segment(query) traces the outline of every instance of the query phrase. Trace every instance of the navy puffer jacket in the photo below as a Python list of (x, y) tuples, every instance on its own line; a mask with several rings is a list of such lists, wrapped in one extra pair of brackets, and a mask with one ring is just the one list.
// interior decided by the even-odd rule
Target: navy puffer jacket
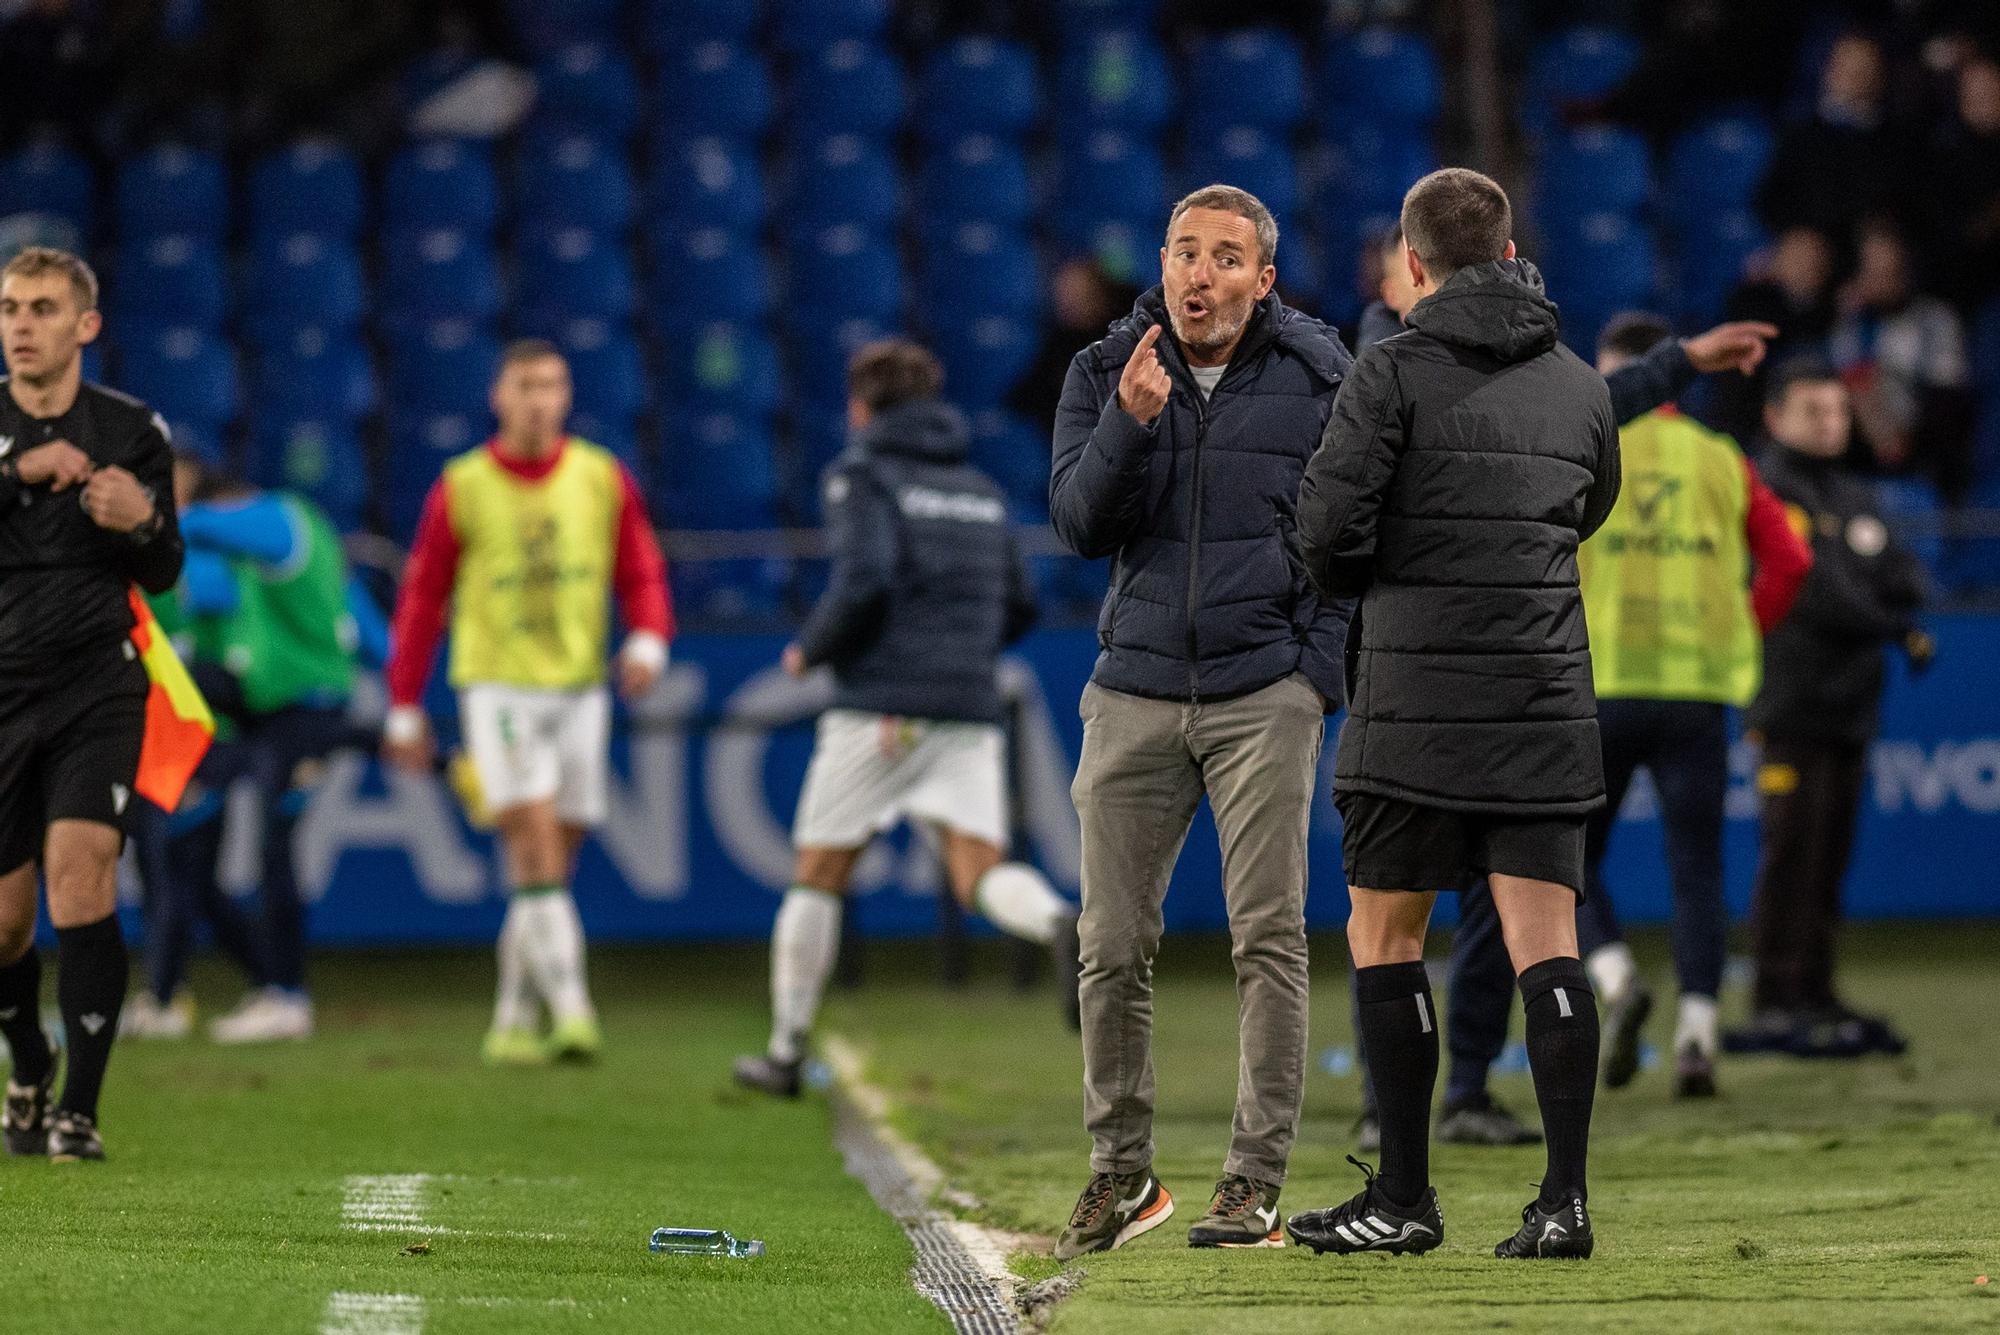
[(797, 640), (809, 664), (830, 664), (837, 680), (834, 707), (915, 718), (996, 723), (1003, 713), (995, 673), (1000, 650), (1029, 630), (1037, 614), (1033, 592), (997, 485), (966, 461), (970, 437), (962, 415), (937, 399), (902, 404), (879, 414), (826, 470), (823, 502), (834, 559), (829, 586)]
[(1343, 702), (1342, 658), (1349, 602), (1323, 602), (1307, 580), (1297, 541), (1296, 498), (1306, 462), (1317, 445), (1351, 358), (1332, 328), (1268, 296), (1260, 303), (1213, 395), (1205, 402), (1174, 337), (1164, 335), (1155, 346), (1175, 385), (1168, 403), (1149, 428), (1118, 407), (1117, 388), (1124, 366), (1147, 329), (1168, 319), (1158, 287), (1142, 295), (1132, 313), (1072, 361), (1055, 424), (1050, 506), (1053, 527), (1067, 546), (1085, 558), (1113, 557), (1112, 581), (1099, 617), (1100, 652), (1092, 679), (1103, 688), (1151, 698), (1220, 700), (1248, 694), (1302, 670), (1334, 710)]

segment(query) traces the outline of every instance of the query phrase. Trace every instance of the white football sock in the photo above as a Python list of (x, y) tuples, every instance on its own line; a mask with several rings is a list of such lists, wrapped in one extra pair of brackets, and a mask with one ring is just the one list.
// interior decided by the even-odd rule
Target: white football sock
[(773, 1026), (767, 1054), (775, 1061), (790, 1063), (800, 1059), (806, 1034), (810, 1031), (837, 955), (842, 911), (841, 896), (806, 887), (794, 887), (787, 892), (775, 919), (772, 940), (771, 987)]
[(1050, 944), (1061, 921), (1076, 912), (1037, 869), (1022, 863), (1005, 863), (988, 870), (976, 884), (974, 892), (974, 907), (991, 923), (1011, 935), (1042, 945)]
[(1628, 945), (1622, 941), (1605, 945), (1590, 953), (1584, 962), (1587, 974), (1601, 1004), (1610, 1005), (1622, 999), (1637, 979), (1636, 961)]
[(568, 889), (521, 892), (515, 897), (523, 915), (523, 944), (529, 973), (557, 1023), (594, 1017), (585, 980), (585, 945), (581, 922)]
[(534, 997), (530, 989), (522, 938), (524, 927), (520, 899), (510, 898), (497, 943), (498, 979), (492, 1026), (498, 1032), (533, 1028), (536, 1021)]
[(1680, 998), (1677, 1026), (1673, 1045), (1676, 1052), (1692, 1042), (1704, 1055), (1713, 1057), (1719, 1050), (1718, 1004), (1716, 998), (1695, 994), (1683, 993)]

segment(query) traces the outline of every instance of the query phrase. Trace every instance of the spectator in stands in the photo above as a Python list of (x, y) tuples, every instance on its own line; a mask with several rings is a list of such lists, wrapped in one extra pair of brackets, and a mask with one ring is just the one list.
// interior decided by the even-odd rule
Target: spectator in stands
[[(1752, 259), (1745, 279), (1732, 294), (1727, 305), (1728, 319), (1765, 322), (1779, 331), (1770, 348), (1770, 362), (1777, 363), (1804, 352), (1822, 352), (1835, 318), (1831, 287), (1836, 261), (1834, 245), (1824, 233), (1803, 224), (1786, 228), (1769, 248)], [(1765, 369), (1762, 365), (1745, 376), (1725, 378), (1718, 386), (1717, 427), (1741, 441), (1760, 436)]]
[(2000, 287), (2000, 60), (1983, 56), (1964, 63), (1958, 71), (1955, 115), (1941, 128), (1936, 139), (1927, 176), (1935, 202), (1929, 213), (1934, 230), (1930, 252), (1937, 264), (1938, 290), (1965, 311), (1975, 310)]
[(1854, 414), (1877, 464), (1890, 472), (1916, 467), (1930, 474), (1947, 503), (1962, 501), (1972, 482), (1971, 423), (1968, 362), (1962, 323), (1952, 308), (1940, 299), (1916, 292), (1907, 245), (1895, 226), (1877, 219), (1861, 228), (1856, 272), (1841, 289), (1838, 300), (1841, 315), (1829, 342), (1835, 365), (1851, 393)]
[(1812, 118), (1786, 128), (1758, 197), (1759, 212), (1774, 231), (1800, 222), (1818, 228), (1830, 236), (1846, 237), (1862, 219), (1906, 203), (1908, 143), (1887, 124), (1884, 53), (1875, 38), (1853, 31), (1836, 40), (1823, 73), (1819, 100)]
[(1760, 459), (1763, 476), (1813, 550), (1813, 564), (1792, 611), (1766, 637), (1762, 686), (1744, 721), (1764, 749), (1756, 782), (1763, 801), (1762, 850), (1752, 909), (1756, 976), (1753, 1023), (1724, 1037), (1729, 1052), (1768, 1051), (1804, 1056), (1856, 1056), (1870, 1051), (1901, 1052), (1906, 1044), (1886, 1022), (1854, 1013), (1834, 989), (1834, 954), (1842, 890), (1863, 794), (1869, 744), (1876, 733), (1886, 670), (1884, 647), (1900, 643), (1914, 672), (1927, 668), (1935, 646), (1916, 621), (1925, 581), (1917, 558), (1895, 542), (1878, 514), (1870, 487), (1845, 464), (1852, 424), (1848, 392), (1829, 363), (1799, 358), (1773, 372), (1765, 411), (1771, 446)]
[(1059, 265), (1049, 282), (1053, 322), (1048, 326), (1036, 357), (1010, 394), (1009, 407), (1036, 425), (1045, 428), (1052, 424), (1071, 362), (1079, 350), (1102, 336), (1108, 325), (1131, 310), (1139, 292), (1112, 275), (1095, 259), (1077, 256)]
[(1360, 319), (1355, 344), (1358, 351), (1402, 331), (1404, 318), (1420, 297), (1409, 276), (1408, 266), (1403, 257), (1404, 245), (1402, 229), (1399, 223), (1385, 231), (1365, 256), (1364, 262), (1374, 266), (1376, 299), (1365, 309)]

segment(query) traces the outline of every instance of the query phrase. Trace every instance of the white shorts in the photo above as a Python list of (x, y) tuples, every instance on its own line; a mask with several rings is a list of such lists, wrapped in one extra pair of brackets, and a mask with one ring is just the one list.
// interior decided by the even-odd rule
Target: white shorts
[(610, 701), (608, 689), (601, 685), (580, 690), (544, 690), (497, 684), (471, 684), (460, 691), (461, 734), (479, 780), (486, 809), (495, 815), (517, 805), (554, 798), (560, 820), (577, 826), (595, 826), (605, 818), (607, 802)]
[(794, 844), (803, 848), (857, 848), (907, 818), (935, 823), (1007, 850), (1009, 844), (1004, 735), (998, 725), (900, 718), (837, 708), (822, 714), (795, 821)]

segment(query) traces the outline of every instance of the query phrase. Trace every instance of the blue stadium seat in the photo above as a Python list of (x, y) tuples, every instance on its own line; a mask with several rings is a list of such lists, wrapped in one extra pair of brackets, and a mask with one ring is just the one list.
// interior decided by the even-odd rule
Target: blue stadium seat
[(933, 51), (922, 71), (919, 100), (919, 131), (930, 142), (954, 141), (970, 133), (1017, 137), (1031, 130), (1041, 112), (1038, 73), (1033, 52), (1020, 44), (982, 36), (963, 37)]
[(399, 415), (447, 415), (483, 412), (502, 349), (498, 341), (485, 327), (466, 321), (438, 321), (392, 345), (389, 371), (391, 396)]
[(1043, 284), (1031, 235), (1013, 226), (969, 222), (942, 233), (925, 249), (923, 271), (923, 300), (927, 326), (941, 333), (951, 326), (963, 326), (987, 314), (1025, 319), (1034, 315), (1040, 305)]
[(716, 40), (747, 44), (754, 40), (764, 0), (645, 0), (640, 21), (646, 45), (652, 53), (663, 58), (670, 57), (696, 43)]
[(630, 225), (636, 211), (636, 192), (625, 155), (608, 143), (584, 134), (562, 134), (546, 138), (525, 148), (514, 178), (515, 213), (525, 227), (543, 229), (580, 228), (599, 233), (623, 233)]
[(36, 212), (68, 220), (84, 238), (90, 236), (95, 220), (95, 180), (88, 160), (56, 140), (38, 140), (0, 158), (0, 214)]
[(638, 126), (641, 104), (639, 80), (631, 65), (609, 46), (580, 42), (568, 45), (537, 62), (535, 71), (538, 87), (536, 113), (570, 129), (618, 142), (628, 140)]
[[(988, 409), (971, 414), (972, 462), (1003, 487), (1021, 518), (1046, 519), (1052, 440), (1049, 430), (1003, 409)], [(952, 398), (958, 396), (948, 362), (946, 394)]]
[(482, 397), (477, 417), (471, 412), (414, 412), (398, 416), (392, 422), (389, 457), (380, 499), (392, 536), (405, 543), (414, 535), (426, 496), (447, 462), (452, 458), (479, 445), (485, 439), (490, 425)]
[(652, 250), (653, 280), (647, 314), (657, 328), (717, 321), (755, 323), (769, 314), (775, 298), (766, 255), (755, 239), (714, 227), (691, 230), (674, 229), (655, 234)]
[(1644, 138), (1629, 129), (1599, 125), (1562, 132), (1551, 138), (1538, 165), (1536, 195), (1545, 218), (1600, 212), (1634, 212), (1648, 203), (1652, 197), (1651, 156)]
[(128, 332), (120, 346), (117, 370), (119, 387), (149, 404), (172, 423), (187, 423), (197, 430), (215, 431), (236, 419), (240, 405), (240, 385), (235, 354), (227, 342), (195, 328), (173, 328), (135, 335)]
[[(1038, 354), (1041, 330), (1036, 322), (996, 313), (940, 325), (934, 337), (934, 348), (946, 372), (944, 395), (970, 412), (1001, 405)], [(1040, 463), (1044, 487), (1047, 476), (1046, 450)]]
[(231, 217), (226, 168), (218, 155), (177, 144), (164, 144), (122, 161), (117, 171), (115, 190), (116, 216), (122, 239), (129, 240), (168, 234), (196, 235), (220, 240), (229, 234)]
[(1532, 139), (1541, 139), (1557, 128), (1561, 106), (1603, 97), (1619, 87), (1639, 63), (1640, 46), (1631, 35), (1615, 27), (1585, 26), (1572, 27), (1544, 41), (1532, 55), (1524, 95), (1523, 124)]
[(967, 221), (984, 221), (1018, 225), (1026, 222), (1034, 210), (1029, 168), (1025, 153), (1014, 142), (984, 133), (968, 135), (939, 146), (928, 156), (921, 173), (922, 214), (926, 230)]
[(647, 188), (646, 222), (655, 234), (678, 228), (721, 228), (750, 234), (760, 228), (766, 211), (763, 171), (754, 145), (713, 136), (690, 139), (677, 138), (665, 143), (654, 159)]
[(1441, 112), (1443, 82), (1438, 60), (1429, 40), (1422, 34), (1394, 27), (1376, 26), (1331, 39), (1324, 50), (1320, 74), (1321, 103), (1331, 129), (1355, 116), (1413, 126), (1430, 125)]
[(357, 339), (309, 327), (298, 330), (289, 340), (259, 350), (253, 385), (258, 412), (353, 422), (373, 412), (378, 403), (378, 386), (368, 349)]
[(1698, 223), (1680, 232), (1677, 238), (1678, 282), (1675, 286), (1675, 316), (1686, 325), (1705, 325), (1720, 317), (1733, 290), (1742, 281), (1749, 259), (1769, 241), (1752, 211), (1741, 207), (1704, 216)]
[(336, 526), (345, 530), (360, 526), (366, 506), (371, 472), (360, 435), (352, 423), (339, 417), (317, 418), (260, 409), (251, 424), (249, 474), (256, 484), (301, 493), (325, 510)]
[(572, 413), (567, 423), (569, 434), (599, 446), (616, 457), (644, 488), (643, 476), (650, 471), (641, 456), (638, 441), (638, 424), (634, 414), (618, 415), (598, 412), (579, 406)]
[(1296, 212), (1299, 201), (1295, 151), (1287, 140), (1257, 129), (1241, 127), (1194, 139), (1184, 168), (1188, 190), (1218, 182), (1238, 186), (1259, 197), (1284, 226)]
[(772, 32), (778, 44), (789, 52), (812, 51), (849, 38), (874, 40), (880, 38), (888, 24), (892, 9), (892, 0), (772, 0)]
[(902, 123), (906, 98), (901, 65), (887, 49), (859, 39), (845, 39), (798, 57), (789, 84), (790, 123), (795, 137), (811, 138), (829, 134), (853, 133), (881, 138), (894, 135)]
[(1265, 28), (1250, 28), (1213, 36), (1196, 47), (1188, 63), (1187, 103), (1183, 117), (1196, 140), (1228, 127), (1249, 126), (1284, 134), (1302, 119), (1306, 105), (1306, 82), (1303, 56), (1295, 39), (1281, 31)]
[(628, 437), (631, 419), (649, 403), (648, 379), (639, 345), (629, 329), (599, 320), (578, 320), (558, 332), (557, 341), (570, 365), (577, 412), (625, 424)]
[(627, 319), (637, 306), (637, 285), (626, 251), (615, 239), (579, 228), (570, 228), (525, 240), (516, 249), (517, 296), (516, 313), (525, 324), (549, 327), (577, 318)]
[(1173, 114), (1175, 102), (1173, 71), (1163, 47), (1151, 37), (1135, 31), (1089, 33), (1066, 44), (1058, 63), (1055, 104), (1063, 109), (1062, 129), (1073, 132), (1098, 126), (1150, 133), (1159, 130)]
[(358, 327), (365, 313), (368, 291), (357, 251), (347, 242), (307, 232), (260, 240), (252, 253), (243, 325), (255, 340), (266, 345), (286, 338), (292, 330), (308, 325), (344, 332)]
[(618, 39), (623, 0), (507, 0), (506, 12), (515, 34), (530, 50), (538, 54), (554, 54), (575, 43), (584, 42), (608, 45)]
[(204, 237), (171, 234), (122, 246), (107, 298), (119, 326), (135, 323), (156, 327), (191, 326), (210, 332), (218, 331), (227, 317), (229, 290), (223, 253), (217, 243)]
[(663, 55), (663, 67), (657, 84), (659, 103), (658, 128), (664, 138), (711, 135), (747, 140), (759, 138), (771, 124), (774, 114), (775, 96), (768, 66), (754, 48), (708, 39)]
[(655, 496), (657, 515), (669, 528), (730, 529), (770, 525), (777, 520), (776, 446), (766, 417), (710, 411), (676, 413), (669, 418), (663, 436), (659, 487)]
[(1158, 151), (1151, 143), (1122, 132), (1106, 130), (1065, 145), (1060, 163), (1057, 230), (1065, 240), (1077, 245), (1105, 218), (1142, 224), (1155, 230), (1163, 220), (1162, 210), (1169, 202), (1165, 166)]
[(384, 271), (382, 327), (392, 338), (439, 320), (488, 321), (502, 309), (503, 296), (497, 256), (485, 238), (445, 227), (389, 232), (384, 245)]
[(1766, 119), (1752, 112), (1717, 116), (1688, 129), (1677, 138), (1669, 154), (1664, 203), (1676, 216), (1688, 218), (1715, 208), (1741, 208), (1751, 203), (1775, 152), (1775, 134)]
[(1995, 402), (1995, 408), (2000, 410), (2000, 295), (1989, 299), (1977, 313), (1972, 323), (1970, 342), (1971, 368), (1974, 384)]
[(333, 140), (308, 138), (264, 157), (251, 170), (249, 191), (252, 234), (261, 236), (311, 232), (351, 239), (360, 231), (366, 209), (361, 167), (352, 153)]
[(1603, 316), (1627, 307), (1651, 305), (1659, 288), (1659, 260), (1652, 229), (1621, 214), (1595, 213), (1549, 226), (1547, 268), (1551, 295), (1568, 315), (1572, 307)]
[(717, 324), (694, 330), (679, 331), (661, 341), (667, 389), (680, 402), (698, 410), (728, 412), (768, 420), (780, 407), (783, 397), (783, 382), (776, 348), (762, 330), (742, 325)]
[(1105, 31), (1137, 31), (1154, 29), (1163, 0), (1054, 0), (1055, 17), (1064, 35), (1084, 35)]
[(806, 309), (795, 312), (787, 309), (785, 324), (786, 351), (792, 396), (798, 404), (844, 404), (847, 396), (846, 372), (852, 355), (864, 344), (895, 335), (901, 327), (896, 322), (856, 317), (823, 322), (818, 312)]
[(1403, 196), (1416, 181), (1440, 165), (1429, 135), (1408, 125), (1363, 120), (1336, 127), (1328, 140), (1327, 170), (1319, 204), (1323, 213), (1336, 217), (1381, 212), (1399, 213)]
[(786, 205), (779, 220), (793, 234), (816, 231), (830, 226), (851, 224), (880, 228), (895, 225), (901, 213), (901, 175), (894, 159), (879, 143), (854, 135), (833, 135), (806, 147), (792, 165)]
[(390, 227), (448, 228), (481, 235), (491, 235), (499, 218), (499, 187), (490, 152), (483, 146), (464, 141), (439, 139), (409, 145), (393, 156), (385, 176), (383, 194), (384, 223)]
[(904, 291), (900, 258), (893, 243), (858, 225), (846, 224), (798, 237), (788, 252), (789, 276), (788, 305), (808, 309), (823, 317), (893, 320), (903, 307)]

